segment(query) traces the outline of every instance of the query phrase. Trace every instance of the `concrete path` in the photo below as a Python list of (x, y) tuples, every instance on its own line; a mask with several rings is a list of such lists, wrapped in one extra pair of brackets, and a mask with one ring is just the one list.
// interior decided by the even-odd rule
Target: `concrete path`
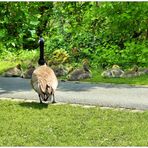
[[(131, 86), (127, 85), (109, 84), (94, 84), (86, 83), (66, 82), (59, 82), (59, 85), (55, 95), (56, 95), (56, 102), (74, 103), (92, 105), (96, 105), (110, 107), (121, 107), (135, 109), (148, 110), (148, 87), (142, 86)], [(0, 98), (7, 98), (26, 99), (39, 101), (37, 93), (31, 88), (30, 81), (29, 79), (16, 78), (12, 78), (0, 77)]]

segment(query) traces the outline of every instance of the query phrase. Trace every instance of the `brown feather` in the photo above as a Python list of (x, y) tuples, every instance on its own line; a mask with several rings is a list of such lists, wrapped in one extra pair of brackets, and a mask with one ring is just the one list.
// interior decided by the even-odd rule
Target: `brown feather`
[(34, 71), (32, 75), (31, 83), (33, 88), (39, 95), (40, 96), (41, 96), (43, 100), (47, 100), (45, 99), (52, 96), (50, 95), (54, 95), (54, 93), (58, 85), (58, 81), (55, 74), (53, 70), (45, 64), (45, 65), (40, 66), (36, 69)]

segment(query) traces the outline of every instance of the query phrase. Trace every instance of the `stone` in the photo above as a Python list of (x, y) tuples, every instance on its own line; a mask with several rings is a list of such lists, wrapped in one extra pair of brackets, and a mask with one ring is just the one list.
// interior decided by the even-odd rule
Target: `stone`
[(19, 63), (17, 66), (9, 69), (3, 73), (3, 76), (6, 77), (20, 77), (22, 73), (21, 66)]

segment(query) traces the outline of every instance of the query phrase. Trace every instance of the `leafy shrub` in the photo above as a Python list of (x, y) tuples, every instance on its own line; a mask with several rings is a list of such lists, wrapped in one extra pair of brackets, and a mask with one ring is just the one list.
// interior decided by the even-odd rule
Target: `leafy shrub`
[(122, 63), (126, 65), (136, 65), (134, 64), (141, 66), (139, 65), (144, 66), (148, 66), (147, 60), (148, 54), (148, 48), (145, 43), (139, 44), (141, 43), (137, 43), (133, 42), (131, 43), (126, 43), (125, 45), (125, 49), (120, 51), (122, 59)]
[(119, 47), (115, 45), (109, 45), (111, 46), (101, 47), (103, 46), (98, 46), (95, 51), (92, 55), (92, 56), (94, 60), (94, 62), (98, 64), (98, 66), (100, 66), (104, 68), (107, 66), (109, 66), (115, 64), (119, 64), (120, 62), (120, 60)]
[(68, 52), (64, 49), (58, 49), (52, 52), (54, 53), (51, 54), (51, 58), (48, 57), (49, 61), (48, 59), (49, 65), (55, 65), (62, 64), (68, 62), (70, 56), (69, 56)]
[[(0, 58), (7, 60), (13, 60), (36, 59), (39, 52), (27, 51), (29, 50), (36, 49), (38, 45), (37, 41), (41, 34), (45, 40), (45, 57), (49, 58), (49, 63), (55, 63), (55, 64), (68, 62), (69, 58), (74, 63), (80, 63), (83, 58), (88, 58), (91, 64), (103, 67), (115, 64), (123, 66), (133, 65), (135, 64), (143, 66), (148, 66), (148, 59), (147, 61), (148, 53), (148, 42), (147, 44), (148, 34), (147, 32), (148, 28), (147, 21), (148, 3), (144, 2), (139, 3), (125, 2), (108, 3), (100, 2), (79, 2), (75, 3), (71, 2), (62, 2), (52, 3), (46, 2), (40, 3), (36, 2), (32, 3), (28, 3), (24, 2), (20, 3), (9, 3), (5, 2), (0, 4), (1, 20), (0, 39), (2, 43), (0, 43)], [(76, 46), (79, 50), (78, 54), (74, 55), (70, 50)], [(52, 54), (56, 48), (62, 51), (59, 51), (54, 55)], [(21, 49), (27, 50), (26, 52)]]
[(20, 50), (17, 52), (16, 53), (18, 60), (23, 60), (21, 61), (28, 60), (34, 60), (39, 58), (39, 51), (35, 50)]

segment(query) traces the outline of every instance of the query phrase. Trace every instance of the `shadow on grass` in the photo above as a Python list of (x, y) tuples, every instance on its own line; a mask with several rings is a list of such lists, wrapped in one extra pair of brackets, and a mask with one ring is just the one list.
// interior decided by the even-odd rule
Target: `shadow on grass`
[(42, 110), (40, 109), (48, 108), (48, 104), (46, 103), (41, 103), (43, 104), (36, 102), (21, 102), (18, 104), (22, 107), (29, 108), (37, 109)]

